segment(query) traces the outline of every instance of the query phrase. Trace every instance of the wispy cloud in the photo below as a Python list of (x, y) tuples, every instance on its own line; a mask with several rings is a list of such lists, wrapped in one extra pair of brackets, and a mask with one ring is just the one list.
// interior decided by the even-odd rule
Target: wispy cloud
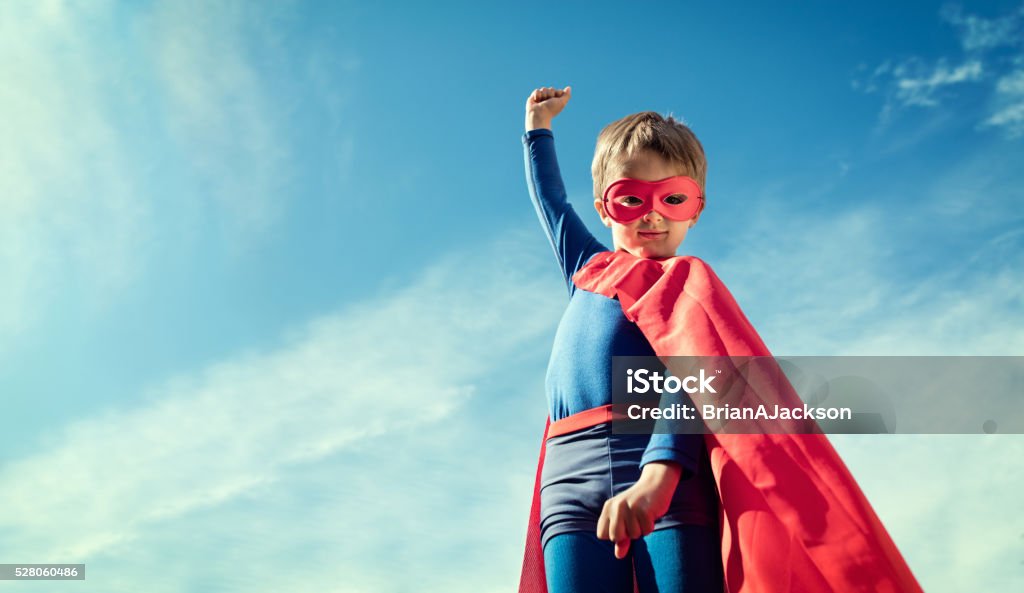
[[(150, 591), (209, 590), (469, 591), (505, 591), (517, 578), (542, 410), (543, 365), (565, 296), (549, 250), (533, 227), (474, 250), (442, 257), (409, 282), (291, 330), (279, 346), (265, 352), (247, 352), (152, 388), (134, 405), (107, 410), (50, 433), (43, 451), (0, 467), (0, 550), (52, 561), (82, 561), (104, 571), (85, 583), (105, 591), (136, 591), (157, 566), (170, 566)], [(1016, 328), (1012, 286), (1022, 286), (1017, 266), (983, 268), (958, 298), (979, 301), (965, 316), (964, 334), (933, 321), (957, 313), (942, 284), (960, 281), (975, 262), (965, 260), (950, 273), (913, 281), (881, 271), (895, 245), (873, 212), (850, 210), (831, 221), (782, 215), (791, 228), (754, 228), (743, 236), (759, 249), (756, 263), (749, 259), (751, 245), (739, 245), (732, 256), (712, 261), (773, 349), (780, 354), (920, 354), (940, 344), (984, 350), (1000, 339), (984, 322), (999, 318)], [(1015, 526), (1004, 518), (1016, 508), (1017, 483), (1007, 465), (1024, 451), (1020, 438), (980, 437), (972, 440), (949, 437), (837, 437), (834, 442), (928, 591), (943, 591), (968, 579), (1002, 578)], [(961, 509), (974, 518), (949, 520)], [(938, 538), (959, 544), (936, 548)]]
[(1010, 138), (1017, 139), (1024, 135), (1024, 54), (1014, 59), (1014, 69), (1000, 77), (996, 82), (995, 94), (991, 101), (991, 115), (978, 127), (993, 127), (1005, 129)]
[(831, 440), (870, 501), (925, 591), (932, 593), (953, 593), (983, 587), (996, 587), (1019, 580), (1024, 539), (1024, 508), (1020, 494), (1019, 460), (1024, 454), (1024, 435), (979, 435), (829, 435)]
[[(526, 237), (513, 233), (479, 251), (440, 258), (409, 284), (365, 300), (291, 330), (279, 348), (265, 352), (247, 352), (152, 388), (134, 405), (105, 410), (48, 434), (44, 451), (0, 467), (0, 554), (111, 566), (127, 584), (98, 575), (94, 582), (105, 590), (134, 590), (148, 577), (129, 568), (160, 550), (179, 555), (182, 545), (205, 549), (207, 532), (221, 568), (212, 571), (232, 583), (230, 560), (252, 567), (254, 553), (268, 566), (259, 575), (294, 590), (322, 590), (343, 581), (346, 590), (398, 591), (429, 582), (435, 590), (477, 590), (482, 583), (450, 571), (452, 558), (476, 557), (479, 566), (469, 572), (490, 580), (497, 571), (512, 580), (525, 528), (531, 474), (543, 420), (542, 375), (516, 376), (523, 361), (542, 362), (565, 297), (548, 249), (525, 249), (523, 241), (543, 247), (539, 232)], [(280, 571), (280, 562), (315, 542), (335, 554), (326, 572), (302, 578)], [(256, 538), (227, 551), (216, 547), (217, 534), (236, 528)], [(538, 440), (520, 438), (523, 427)]]
[[(776, 355), (1010, 355), (1024, 351), (1024, 314), (1019, 305), (1024, 299), (1024, 252), (1021, 248), (1024, 235), (1012, 222), (1020, 218), (1013, 208), (1016, 186), (1012, 165), (996, 166), (1000, 159), (980, 154), (930, 180), (912, 205), (904, 196), (879, 194), (877, 202), (866, 203), (836, 188), (827, 199), (832, 203), (858, 205), (810, 212), (787, 208), (781, 193), (768, 192), (753, 200), (747, 214), (733, 223), (746, 230), (729, 240), (730, 254), (720, 262), (720, 273), (734, 280), (738, 298)], [(922, 251), (922, 245), (935, 245), (936, 237), (963, 245)], [(985, 209), (964, 225), (964, 209)], [(913, 218), (904, 208), (922, 217), (917, 225), (903, 221)], [(898, 254), (915, 254), (912, 259)]]
[(935, 108), (955, 98), (955, 94), (945, 91), (964, 84), (982, 84), (990, 87), (991, 96), (987, 114), (980, 118), (977, 129), (994, 128), (1002, 130), (1012, 140), (1024, 133), (1024, 97), (1019, 80), (1024, 74), (1022, 67), (1023, 53), (1007, 58), (994, 52), (1005, 47), (1019, 52), (1024, 40), (1024, 5), (1005, 16), (989, 19), (964, 13), (960, 5), (944, 5), (938, 16), (956, 28), (965, 55), (958, 58), (940, 56), (934, 62), (917, 56), (887, 60), (874, 68), (862, 63), (857, 67), (857, 76), (850, 82), (853, 89), (868, 93), (881, 93), (885, 99), (879, 118), (877, 133), (886, 128), (901, 109), (913, 107)]
[(153, 74), (166, 102), (165, 124), (182, 164), (196, 173), (195, 191), (200, 199), (210, 199), (226, 212), (233, 244), (240, 249), (282, 215), (290, 195), (292, 152), (286, 127), (295, 111), (274, 88), (267, 71), (284, 67), (284, 32), (279, 21), (289, 13), (289, 2), (262, 6), (230, 1), (212, 3), (187, 1), (155, 3), (153, 11), (140, 19), (141, 30), (147, 31), (145, 49), (153, 61)]
[[(128, 74), (123, 64), (109, 60), (109, 55), (96, 42), (95, 33), (73, 8), (51, 3), (3, 3), (0, 7), (0, 155), (0, 268), (4, 275), (0, 296), (0, 352), (37, 321), (45, 304), (54, 301), (68, 286), (78, 286), (78, 298), (106, 298), (125, 286), (140, 268), (152, 222), (151, 204), (141, 197), (145, 180), (136, 173), (143, 165), (121, 132), (118, 117), (124, 103), (107, 95), (117, 79)], [(88, 8), (103, 13), (98, 3)]]
[(1021, 39), (1024, 34), (1024, 5), (1005, 15), (991, 19), (985, 18), (970, 14), (964, 15), (962, 7), (958, 4), (946, 4), (940, 10), (940, 17), (945, 21), (953, 25), (958, 31), (961, 44), (965, 51), (972, 52), (992, 49), (1003, 46), (1013, 46), (1021, 44)]
[(974, 59), (952, 69), (941, 59), (932, 72), (925, 76), (916, 76), (907, 71), (907, 64), (902, 64), (894, 68), (893, 73), (898, 90), (897, 97), (906, 105), (934, 106), (938, 104), (934, 97), (936, 91), (942, 87), (980, 79), (982, 75), (982, 63)]
[(121, 11), (108, 4), (44, 2), (0, 4), (0, 221), (0, 268), (4, 275), (0, 296), (0, 352), (42, 321), (50, 309), (67, 298), (90, 309), (106, 309), (146, 273), (163, 250), (194, 244), (212, 228), (231, 256), (252, 247), (287, 212), (289, 201), (301, 198), (294, 189), (295, 135), (291, 125), (303, 112), (274, 86), (283, 80), (317, 89), (316, 98), (305, 107), (325, 110), (323, 126), (331, 131), (337, 169), (330, 178), (348, 174), (353, 144), (343, 128), (346, 79), (359, 69), (359, 59), (333, 48), (315, 48), (297, 58), (286, 51), (279, 26), (289, 14), (289, 5), (258, 6), (242, 2), (163, 2)]
[[(933, 66), (916, 56), (899, 61), (887, 60), (872, 70), (866, 80), (855, 79), (851, 83), (852, 88), (868, 93), (882, 92), (886, 99), (880, 114), (879, 124), (882, 128), (889, 124), (896, 111), (902, 108), (915, 106), (932, 108), (940, 105), (941, 93), (945, 88), (966, 83), (982, 81), (985, 76), (983, 62), (977, 59), (968, 59), (955, 66), (950, 65), (947, 58), (941, 56)], [(866, 71), (866, 65), (860, 64), (859, 71)]]
[[(926, 229), (905, 226), (898, 208), (877, 209), (869, 205), (829, 210), (826, 215), (787, 209), (779, 194), (751, 199), (751, 216), (731, 223), (745, 231), (729, 238), (734, 250), (713, 264), (774, 353), (787, 356), (858, 355), (879, 356), (932, 355), (1019, 355), (1024, 353), (1024, 248), (1024, 234), (987, 201), (969, 205), (993, 211), (988, 215), (965, 218), (962, 210), (949, 210), (951, 201), (963, 208), (963, 196), (951, 195), (970, 179), (971, 194), (992, 195), (997, 187), (1004, 191), (991, 202), (1017, 204), (1004, 193), (1018, 186), (1003, 177), (993, 181), (993, 156), (979, 154), (925, 185), (922, 202), (936, 204), (917, 213), (926, 221), (948, 220), (953, 228), (969, 220), (975, 227), (969, 237), (984, 237), (992, 229), (1008, 229), (975, 242), (952, 257), (935, 254), (939, 264), (914, 267), (903, 254), (917, 253), (928, 243)], [(833, 443), (926, 591), (948, 593), (977, 588), (995, 588), (1016, 578), (1023, 559), (1024, 505), (1020, 502), (1021, 480), (1015, 465), (1024, 454), (1024, 435), (829, 435)], [(856, 199), (832, 196), (833, 203), (858, 204)], [(897, 195), (881, 201), (897, 205)]]

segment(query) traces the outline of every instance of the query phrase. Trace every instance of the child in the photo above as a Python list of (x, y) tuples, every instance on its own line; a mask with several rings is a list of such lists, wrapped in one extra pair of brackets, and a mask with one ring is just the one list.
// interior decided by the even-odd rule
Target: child
[(570, 101), (571, 87), (534, 89), (527, 100), (524, 142), (529, 192), (567, 283), (569, 303), (557, 330), (545, 381), (549, 410), (535, 488), (519, 592), (616, 592), (921, 591), (881, 524), (823, 435), (618, 435), (611, 433), (611, 356), (771, 356), (714, 271), (699, 259), (674, 254), (703, 211), (706, 164), (703, 148), (688, 126), (650, 111), (629, 115), (602, 129), (592, 166), (595, 210), (612, 233), (613, 251), (606, 248), (588, 230), (568, 202), (555, 155), (551, 122)]
[[(677, 591), (685, 581), (693, 592), (722, 590), (715, 490), (702, 435), (612, 435), (608, 422), (592, 428), (548, 440), (541, 509), (542, 541), (549, 591), (632, 591), (634, 560), (642, 590)], [(592, 255), (609, 251), (590, 234), (566, 199), (553, 148), (551, 121), (569, 101), (571, 90), (537, 89), (528, 100), (526, 135), (531, 195), (569, 283), (570, 303), (556, 336), (547, 381), (552, 421), (610, 402), (611, 355), (656, 355), (639, 330), (625, 319), (619, 303), (596, 294), (576, 290), (569, 279)], [(671, 258), (699, 216), (699, 210), (686, 220), (671, 220), (653, 210), (626, 224), (614, 222), (601, 199), (607, 180), (625, 177), (653, 182), (685, 174), (703, 186), (703, 152), (696, 138), (684, 126), (651, 113), (633, 115), (609, 126), (602, 134), (594, 164), (595, 206), (605, 225), (612, 228), (614, 246), (640, 257)], [(629, 139), (645, 135), (653, 146), (660, 139), (676, 162), (638, 143), (635, 156), (614, 154), (610, 151)], [(701, 201), (699, 194), (671, 199)]]

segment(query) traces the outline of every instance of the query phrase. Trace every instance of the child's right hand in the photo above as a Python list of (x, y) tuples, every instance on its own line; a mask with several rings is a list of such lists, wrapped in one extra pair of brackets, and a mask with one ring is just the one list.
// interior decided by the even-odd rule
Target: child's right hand
[(551, 87), (537, 88), (531, 93), (526, 102), (526, 130), (541, 128), (550, 128), (551, 120), (561, 112), (571, 97), (571, 87), (567, 86), (563, 89), (555, 89)]

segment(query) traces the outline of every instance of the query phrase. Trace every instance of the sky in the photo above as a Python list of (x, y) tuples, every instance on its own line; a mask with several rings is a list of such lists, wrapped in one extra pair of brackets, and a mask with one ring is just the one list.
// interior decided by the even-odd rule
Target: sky
[[(570, 200), (599, 239), (611, 240), (592, 208), (590, 164), (598, 131), (624, 115), (650, 109), (682, 120), (699, 136), (708, 158), (707, 209), (678, 252), (701, 257), (717, 271), (774, 354), (796, 356), (1024, 355), (1024, 4), (1017, 2), (710, 3), (658, 2), (72, 2), (0, 2), (0, 522), (0, 563), (85, 563), (85, 582), (34, 582), (33, 591), (176, 592), (292, 591), (296, 592), (507, 591), (517, 583), (544, 416), (544, 372), (566, 296), (564, 282), (526, 190), (522, 142), (524, 103), (534, 87), (572, 85), (572, 100), (553, 124), (559, 162)], [(926, 592), (1019, 588), (1024, 584), (1023, 437), (1004, 434), (830, 436)], [(0, 580), (0, 592), (25, 588)]]

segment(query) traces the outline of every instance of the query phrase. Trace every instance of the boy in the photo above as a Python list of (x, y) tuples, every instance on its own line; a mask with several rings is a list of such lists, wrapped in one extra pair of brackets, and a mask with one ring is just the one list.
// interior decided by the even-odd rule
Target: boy
[[(634, 562), (640, 591), (686, 591), (721, 591), (722, 582), (715, 489), (702, 434), (612, 435), (608, 423), (548, 440), (541, 496), (541, 535), (548, 591), (632, 591)], [(611, 355), (655, 356), (655, 352), (638, 329), (626, 319), (618, 301), (577, 289), (569, 279), (595, 254), (610, 251), (590, 234), (566, 199), (554, 152), (551, 123), (572, 96), (570, 87), (560, 90), (545, 88), (534, 90), (527, 102), (525, 141), (531, 196), (560, 262), (569, 289), (570, 303), (557, 332), (546, 382), (553, 421), (610, 403)], [(641, 258), (671, 258), (703, 210), (704, 153), (695, 136), (683, 124), (647, 111), (615, 122), (602, 131), (594, 164), (595, 207), (603, 223), (612, 229), (613, 246)], [(606, 194), (605, 188), (620, 177), (643, 182), (671, 181), (664, 188), (673, 192), (662, 200), (669, 217), (661, 215), (659, 207), (636, 213), (635, 196)], [(629, 153), (616, 152), (624, 143)], [(683, 205), (686, 218), (678, 216)]]
[(570, 300), (555, 337), (545, 383), (549, 404), (549, 417), (540, 454), (519, 593), (700, 591), (832, 593), (836, 591), (917, 592), (921, 589), (865, 497), (823, 434), (611, 434), (611, 357), (616, 356), (705, 356), (772, 357), (718, 276), (699, 258), (674, 254), (703, 211), (706, 163), (701, 145), (686, 125), (652, 112), (635, 113), (605, 127), (599, 136), (593, 166), (595, 210), (612, 233), (614, 250), (609, 250), (590, 234), (568, 202), (557, 165), (551, 123), (569, 101), (572, 89), (537, 88), (527, 99), (524, 144), (530, 194), (566, 279)]

